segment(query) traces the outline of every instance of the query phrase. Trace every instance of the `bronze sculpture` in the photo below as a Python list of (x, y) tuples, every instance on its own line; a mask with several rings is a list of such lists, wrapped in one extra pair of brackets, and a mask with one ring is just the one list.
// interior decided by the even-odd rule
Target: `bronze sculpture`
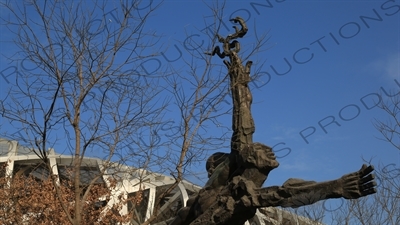
[(292, 207), (297, 207), (314, 203), (321, 200), (332, 198), (339, 198), (354, 199), (376, 193), (373, 171), (373, 166), (363, 165), (359, 171), (345, 175), (338, 179), (325, 182), (306, 181), (299, 179), (289, 179), (282, 186), (262, 187), (270, 171), (277, 168), (279, 164), (271, 148), (261, 143), (253, 143), (253, 135), (255, 127), (251, 112), (252, 95), (248, 86), (250, 79), (250, 70), (252, 62), (248, 60), (244, 66), (238, 54), (240, 50), (240, 43), (235, 39), (242, 38), (249, 31), (242, 17), (237, 17), (230, 20), (241, 25), (241, 29), (235, 26), (235, 33), (224, 37), (217, 35), (219, 41), (224, 46), (222, 51), (217, 45), (212, 52), (206, 54), (217, 55), (221, 58), (229, 57), (224, 62), (228, 69), (233, 105), (233, 111), (231, 149), (231, 153), (215, 153), (208, 159), (206, 167), (209, 176), (209, 180), (199, 193), (188, 200), (186, 206), (180, 210), (170, 225), (218, 225), (243, 225), (246, 221), (254, 216), (257, 208), (273, 206)]

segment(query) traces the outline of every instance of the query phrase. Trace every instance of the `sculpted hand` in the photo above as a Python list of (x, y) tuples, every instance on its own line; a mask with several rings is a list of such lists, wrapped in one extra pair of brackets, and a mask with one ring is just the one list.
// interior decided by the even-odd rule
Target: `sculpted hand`
[(368, 166), (364, 164), (359, 171), (342, 176), (339, 180), (341, 184), (341, 196), (347, 199), (356, 199), (360, 197), (376, 193), (375, 185), (377, 185), (374, 179), (374, 175), (370, 173), (375, 169), (372, 165)]

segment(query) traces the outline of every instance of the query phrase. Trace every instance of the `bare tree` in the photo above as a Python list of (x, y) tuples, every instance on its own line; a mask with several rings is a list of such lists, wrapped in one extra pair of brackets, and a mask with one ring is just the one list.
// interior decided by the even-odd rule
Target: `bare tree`
[[(213, 40), (208, 45), (200, 46), (193, 42), (187, 43), (193, 48), (184, 53), (185, 71), (172, 66), (160, 76), (144, 76), (149, 72), (140, 66), (142, 61), (158, 54), (149, 51), (149, 47), (155, 46), (159, 39), (154, 33), (146, 30), (145, 25), (150, 15), (159, 6), (143, 1), (121, 1), (118, 6), (104, 1), (76, 2), (26, 1), (22, 3), (8, 1), (1, 4), (8, 12), (0, 17), (13, 35), (19, 51), (7, 56), (12, 62), (29, 64), (31, 69), (18, 70), (7, 95), (1, 102), (0, 113), (15, 128), (11, 133), (6, 131), (2, 135), (19, 140), (39, 156), (50, 172), (48, 149), (53, 147), (74, 157), (70, 172), (69, 190), (62, 188), (59, 177), (50, 175), (57, 208), (63, 211), (67, 221), (72, 224), (85, 224), (89, 211), (86, 206), (96, 187), (97, 181), (114, 164), (110, 162), (118, 160), (120, 164), (134, 165), (138, 168), (165, 171), (175, 177), (175, 183), (164, 190), (157, 198), (151, 217), (144, 220), (136, 216), (138, 208), (130, 212), (132, 224), (150, 224), (162, 218), (160, 212), (166, 198), (188, 174), (192, 165), (204, 160), (209, 151), (227, 146), (227, 128), (218, 120), (232, 109), (222, 105), (230, 91), (227, 73), (215, 74), (216, 66), (205, 52), (215, 45), (217, 34), (223, 18), (223, 5), (209, 5), (213, 15), (212, 30), (206, 29), (202, 34)], [(101, 155), (104, 161), (101, 173), (84, 185), (80, 182), (83, 157), (94, 154)], [(162, 137), (163, 128), (170, 118), (165, 118), (167, 110), (178, 112), (179, 120), (173, 120), (177, 132)], [(267, 39), (265, 35), (257, 38), (255, 47), (248, 52), (244, 58), (261, 51)], [(139, 187), (139, 193), (123, 201), (141, 202), (144, 190)], [(218, 136), (208, 132), (211, 126), (220, 128)], [(166, 83), (168, 87), (161, 87), (159, 83)], [(142, 179), (139, 186), (148, 182)], [(167, 101), (174, 103), (167, 108)], [(171, 98), (164, 98), (166, 92)], [(139, 176), (146, 177), (143, 171)]]
[[(157, 36), (145, 29), (146, 22), (157, 5), (139, 1), (121, 1), (117, 7), (106, 1), (26, 1), (22, 2), (2, 1), (1, 5), (7, 12), (0, 17), (13, 35), (14, 44), (20, 50), (8, 57), (14, 62), (22, 61), (34, 68), (18, 70), (6, 96), (1, 102), (1, 115), (17, 130), (19, 135), (16, 139), (22, 140), (48, 165), (48, 148), (55, 147), (74, 156), (71, 171), (71, 187), (73, 200), (64, 199), (65, 190), (58, 185), (59, 178), (52, 176), (58, 202), (71, 224), (81, 224), (87, 209), (83, 207), (101, 174), (83, 186), (81, 180), (82, 159), (89, 154), (102, 155), (105, 162), (116, 160), (116, 156), (124, 156), (123, 151), (137, 146), (131, 137), (147, 127), (155, 126), (160, 123), (161, 113), (165, 106), (162, 98), (157, 97), (161, 92), (154, 80), (144, 77), (139, 65), (142, 59), (156, 55), (146, 50), (157, 42)], [(106, 15), (111, 5), (114, 21), (107, 20)], [(70, 200), (73, 204), (75, 209), (69, 210)], [(11, 136), (7, 132), (2, 135)]]
[(383, 137), (382, 140), (386, 141), (392, 145), (398, 150), (400, 150), (400, 92), (396, 94), (390, 94), (384, 93), (389, 96), (387, 100), (379, 103), (378, 107), (384, 111), (387, 118), (384, 120), (376, 119), (374, 125), (377, 130), (381, 133)]
[(326, 217), (326, 212), (324, 206), (324, 202), (318, 202), (311, 205), (301, 207), (293, 209), (285, 209), (292, 212), (299, 216), (301, 216), (310, 219), (310, 224), (317, 225), (323, 224), (324, 220)]
[[(332, 224), (385, 224), (392, 225), (400, 223), (400, 170), (396, 164), (391, 164), (387, 165), (381, 165), (374, 171), (378, 181), (377, 192), (375, 195), (364, 198), (346, 202), (337, 210), (333, 212), (332, 220)], [(378, 107), (383, 110), (386, 116), (386, 119), (375, 119), (374, 126), (382, 135), (381, 139), (391, 144), (395, 149), (400, 150), (400, 93), (384, 93), (388, 98), (379, 102)]]
[[(358, 225), (381, 224), (386, 224), (391, 225), (400, 223), (400, 170), (398, 165), (394, 164), (380, 165), (375, 171), (375, 175), (378, 182), (376, 194), (365, 198), (342, 202), (339, 208), (331, 212), (325, 211), (321, 214), (320, 212), (316, 215), (319, 210), (313, 206), (309, 207), (304, 207), (302, 214), (314, 220), (322, 217), (331, 222), (328, 224), (347, 225), (354, 224)], [(385, 93), (380, 96), (387, 96), (386, 100), (381, 99), (377, 104), (379, 108), (383, 111), (386, 118), (382, 119), (375, 119), (374, 126), (383, 136), (378, 138), (392, 145), (395, 149), (400, 150), (400, 93)]]

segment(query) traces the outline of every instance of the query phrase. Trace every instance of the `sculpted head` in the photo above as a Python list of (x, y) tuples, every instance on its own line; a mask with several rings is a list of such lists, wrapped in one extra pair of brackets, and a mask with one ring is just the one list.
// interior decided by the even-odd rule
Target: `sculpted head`
[(276, 157), (272, 150), (272, 148), (259, 142), (253, 144), (253, 153), (249, 155), (248, 161), (253, 164), (260, 169), (264, 169), (271, 170), (277, 168), (279, 165), (278, 160), (277, 162)]
[[(256, 167), (265, 172), (270, 171), (278, 167), (279, 164), (274, 153), (270, 147), (261, 143), (255, 143), (251, 145), (251, 149), (247, 149), (246, 154), (247, 155), (245, 161), (246, 161)], [(208, 173), (208, 177), (210, 177), (216, 168), (229, 157), (229, 153), (218, 152), (211, 155), (208, 159), (206, 163), (206, 169)]]
[(225, 161), (225, 159), (229, 157), (229, 153), (226, 153), (219, 152), (212, 154), (207, 160), (206, 165), (206, 169), (208, 173), (208, 177), (210, 178), (216, 167), (224, 161)]

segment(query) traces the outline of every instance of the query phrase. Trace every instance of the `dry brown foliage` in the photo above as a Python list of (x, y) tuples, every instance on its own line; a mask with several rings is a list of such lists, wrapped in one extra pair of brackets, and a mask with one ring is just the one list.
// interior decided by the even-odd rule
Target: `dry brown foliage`
[[(41, 180), (31, 175), (27, 176), (23, 174), (16, 174), (13, 176), (2, 176), (0, 179), (0, 224), (38, 224), (42, 225), (53, 224), (70, 224), (68, 218), (61, 206), (61, 202), (67, 205), (71, 216), (74, 216), (74, 195), (72, 182), (68, 180), (62, 181), (60, 187), (61, 193), (61, 199), (57, 196), (54, 185), (55, 181), (51, 177)], [(83, 207), (82, 220), (82, 224), (115, 224), (119, 222), (127, 222), (128, 217), (118, 214), (124, 204), (124, 200), (107, 208), (106, 204), (110, 198), (111, 194), (111, 189), (116, 186), (116, 181), (110, 180), (110, 188), (103, 184), (98, 184), (92, 187)], [(6, 163), (0, 166), (3, 173), (5, 171)]]

